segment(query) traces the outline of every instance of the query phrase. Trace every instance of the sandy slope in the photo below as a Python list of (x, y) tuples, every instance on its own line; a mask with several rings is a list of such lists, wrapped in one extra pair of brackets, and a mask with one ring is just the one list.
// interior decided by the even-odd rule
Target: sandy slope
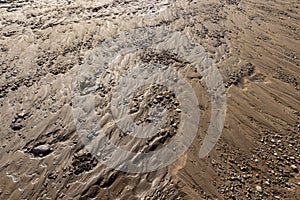
[[(300, 164), (300, 66), (299, 1), (293, 0), (258, 1), (222, 0), (196, 1), (167, 0), (73, 1), (54, 1), (0, 0), (0, 75), (0, 142), (1, 146), (0, 163), (0, 199), (203, 199), (300, 199), (300, 181), (299, 172)], [(76, 79), (79, 67), (84, 61), (85, 52), (94, 48), (102, 41), (117, 33), (130, 29), (145, 26), (163, 26), (186, 33), (206, 48), (211, 58), (214, 59), (223, 77), (226, 88), (228, 108), (225, 127), (220, 140), (206, 159), (198, 159), (198, 151), (209, 123), (210, 109), (209, 99), (199, 77), (191, 80), (201, 104), (201, 120), (198, 135), (189, 149), (180, 159), (169, 167), (155, 172), (142, 174), (132, 174), (120, 172), (104, 167), (84, 149), (75, 127), (72, 112), (73, 83)], [(153, 62), (160, 60), (171, 64), (184, 66), (184, 62), (165, 53), (148, 51), (143, 55)], [(32, 149), (40, 145), (47, 145), (53, 149), (41, 156)], [(165, 137), (164, 142), (170, 141)]]

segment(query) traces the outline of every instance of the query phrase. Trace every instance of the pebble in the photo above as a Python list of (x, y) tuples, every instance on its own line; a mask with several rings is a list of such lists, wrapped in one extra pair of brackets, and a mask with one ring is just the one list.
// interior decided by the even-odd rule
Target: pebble
[(159, 94), (156, 98), (157, 100), (162, 101), (164, 97), (160, 95)]
[(272, 141), (270, 142), (275, 143), (275, 140), (273, 139), (270, 140)]
[(257, 184), (256, 189), (258, 192), (263, 192), (262, 187), (258, 185)]
[(182, 110), (178, 108), (177, 107), (176, 112), (180, 113), (181, 111)]
[(299, 170), (296, 165), (291, 165), (291, 167), (295, 173), (299, 173)]
[(34, 153), (32, 154), (39, 155), (43, 155), (43, 156), (47, 155), (53, 151), (53, 147), (52, 149), (49, 145), (40, 145), (35, 147), (34, 147), (32, 151)]
[(270, 184), (270, 183), (267, 179), (267, 181), (265, 181), (265, 183), (268, 187)]

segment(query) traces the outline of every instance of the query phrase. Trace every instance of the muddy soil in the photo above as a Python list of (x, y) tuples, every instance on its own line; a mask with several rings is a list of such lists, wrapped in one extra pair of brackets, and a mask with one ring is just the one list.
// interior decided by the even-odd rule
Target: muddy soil
[[(300, 42), (300, 4), (298, 0), (273, 1), (243, 0), (115, 0), (84, 1), (80, 0), (0, 0), (0, 153), (0, 199), (182, 199), (300, 199)], [(210, 114), (210, 100), (200, 76), (186, 73), (196, 93), (200, 105), (201, 115), (198, 134), (189, 148), (178, 160), (168, 167), (152, 172), (139, 174), (127, 173), (108, 168), (86, 150), (77, 130), (74, 120), (72, 102), (74, 94), (74, 85), (80, 68), (85, 62), (87, 52), (94, 49), (103, 41), (119, 33), (141, 27), (163, 27), (186, 34), (203, 46), (220, 71), (226, 88), (227, 104), (226, 122), (220, 139), (208, 156), (200, 160), (198, 153), (209, 124)], [(170, 119), (167, 123), (164, 131), (150, 140), (140, 141), (146, 152), (160, 148), (172, 140), (180, 123), (180, 106), (176, 99), (166, 88), (155, 86), (138, 91), (131, 104), (131, 113), (138, 124), (149, 122), (145, 113), (149, 107), (149, 103), (168, 105)], [(145, 63), (162, 63), (175, 67), (182, 67), (183, 71), (189, 67), (185, 61), (175, 55), (165, 52), (148, 49), (119, 60), (115, 65), (122, 67), (138, 58)], [(105, 85), (97, 88), (97, 95), (104, 98), (100, 102), (97, 112), (103, 112), (100, 104), (106, 108), (109, 102), (106, 98), (111, 88)], [(131, 137), (119, 136), (120, 132), (110, 138), (120, 145), (130, 144), (128, 148), (137, 147)], [(143, 92), (148, 92), (147, 98), (139, 99)]]

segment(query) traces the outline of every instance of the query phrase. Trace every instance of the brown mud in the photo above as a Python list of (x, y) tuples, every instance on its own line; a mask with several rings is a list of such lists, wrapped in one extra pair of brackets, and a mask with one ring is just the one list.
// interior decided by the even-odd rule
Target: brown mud
[[(296, 199), (300, 199), (300, 50), (299, 13), (300, 2), (296, 0), (279, 1), (237, 0), (210, 0), (206, 1), (156, 0), (85, 1), (79, 0), (0, 0), (0, 154), (0, 199)], [(180, 159), (168, 167), (151, 173), (137, 174), (126, 173), (107, 168), (85, 150), (77, 132), (72, 112), (73, 83), (76, 79), (79, 66), (83, 63), (86, 52), (93, 49), (102, 41), (120, 32), (143, 26), (165, 26), (170, 29), (180, 31), (191, 36), (205, 48), (218, 67), (223, 77), (227, 98), (227, 113), (225, 126), (220, 139), (209, 156), (203, 159), (198, 159), (198, 152), (210, 119), (210, 103), (203, 84), (199, 84), (201, 77), (194, 76), (191, 80), (201, 106), (201, 120), (198, 135), (189, 149)], [(180, 59), (163, 52), (146, 51), (141, 57), (145, 62), (159, 62), (176, 66), (186, 65)], [(157, 148), (170, 140), (176, 127), (171, 127), (173, 120), (162, 137), (152, 142)], [(175, 98), (166, 103), (172, 105), (171, 109), (178, 109)], [(173, 112), (173, 118), (178, 126), (180, 114)], [(100, 96), (110, 92), (104, 88), (98, 90)], [(161, 88), (154, 88), (154, 96), (160, 95)], [(171, 95), (166, 92), (162, 95)]]

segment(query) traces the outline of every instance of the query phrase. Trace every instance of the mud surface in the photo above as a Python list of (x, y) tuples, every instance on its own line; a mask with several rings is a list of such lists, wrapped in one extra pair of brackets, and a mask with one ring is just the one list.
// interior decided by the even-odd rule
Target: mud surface
[[(295, 0), (280, 1), (234, 0), (183, 1), (179, 0), (134, 0), (106, 1), (58, 0), (0, 0), (0, 133), (0, 199), (263, 199), (300, 199), (300, 63), (299, 1)], [(107, 168), (85, 149), (74, 123), (72, 101), (74, 93), (74, 86), (80, 66), (84, 65), (86, 53), (95, 48), (104, 40), (124, 31), (146, 26), (151, 27), (165, 27), (171, 30), (184, 32), (203, 46), (222, 74), (227, 96), (227, 113), (225, 125), (220, 140), (206, 158), (199, 160), (198, 153), (210, 121), (210, 100), (200, 75), (194, 74), (187, 63), (179, 57), (166, 52), (148, 49), (119, 59), (115, 65), (120, 67), (132, 64), (138, 58), (145, 63), (160, 63), (181, 69), (193, 86), (200, 104), (201, 116), (198, 134), (189, 148), (178, 160), (168, 167), (153, 172), (140, 174), (126, 173)], [(141, 145), (146, 152), (161, 148), (173, 138), (180, 125), (181, 109), (176, 97), (165, 88), (154, 86), (143, 88), (136, 93), (130, 104), (130, 113), (137, 124), (147, 124), (150, 119), (147, 113), (152, 104), (166, 105), (170, 115), (165, 128), (155, 137), (137, 142), (130, 137), (117, 131), (110, 136), (113, 141), (134, 151)], [(103, 114), (109, 104), (108, 98), (113, 83), (109, 85), (99, 85), (96, 91), (98, 96), (97, 112)], [(145, 98), (139, 98), (146, 92)]]

